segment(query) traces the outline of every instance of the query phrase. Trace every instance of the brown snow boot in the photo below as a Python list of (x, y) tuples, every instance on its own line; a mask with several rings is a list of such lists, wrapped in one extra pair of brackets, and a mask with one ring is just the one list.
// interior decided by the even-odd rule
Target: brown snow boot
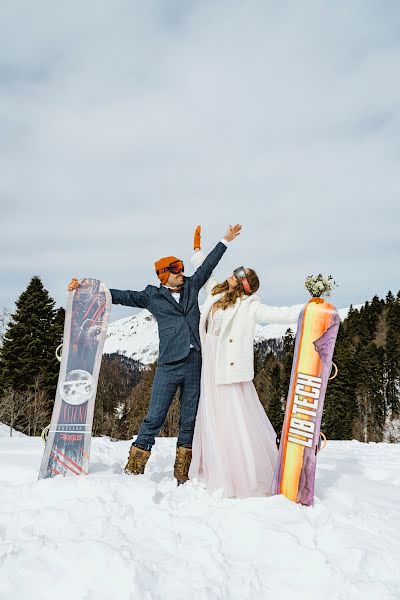
[(174, 467), (174, 477), (177, 479), (178, 485), (185, 483), (189, 479), (188, 474), (189, 469), (192, 457), (192, 448), (181, 445), (176, 447), (176, 457)]
[(128, 460), (124, 470), (126, 474), (135, 474), (133, 475), (143, 474), (145, 469), (146, 464), (150, 456), (151, 452), (138, 446), (132, 445), (129, 453)]

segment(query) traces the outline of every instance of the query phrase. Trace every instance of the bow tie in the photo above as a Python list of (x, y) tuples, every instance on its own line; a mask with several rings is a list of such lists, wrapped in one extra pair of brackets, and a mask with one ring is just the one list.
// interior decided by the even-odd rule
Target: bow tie
[(167, 286), (167, 290), (173, 294), (174, 293), (179, 293), (179, 294), (183, 292), (183, 287), (172, 288), (168, 288)]

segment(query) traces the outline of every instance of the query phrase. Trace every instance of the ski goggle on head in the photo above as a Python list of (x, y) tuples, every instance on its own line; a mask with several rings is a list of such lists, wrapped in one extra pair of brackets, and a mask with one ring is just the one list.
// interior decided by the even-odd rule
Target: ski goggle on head
[(166, 267), (160, 269), (156, 271), (157, 275), (159, 275), (162, 273), (166, 272), (170, 272), (173, 274), (178, 274), (182, 272), (183, 274), (184, 270), (184, 264), (181, 260), (177, 260), (172, 263)]
[(241, 266), (234, 270), (234, 275), (237, 280), (241, 282), (246, 293), (247, 294), (251, 294), (252, 292), (249, 284), (247, 278), (245, 270), (243, 266)]

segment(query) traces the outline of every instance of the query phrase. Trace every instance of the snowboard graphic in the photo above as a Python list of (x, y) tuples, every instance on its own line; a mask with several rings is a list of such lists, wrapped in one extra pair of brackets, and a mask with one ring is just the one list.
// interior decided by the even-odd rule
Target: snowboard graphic
[(63, 341), (63, 349), (55, 402), (47, 441), (39, 473), (39, 479), (62, 475), (80, 475), (88, 473), (91, 434), (98, 377), (111, 307), (111, 294), (103, 283), (95, 279), (81, 279), (79, 288), (69, 293), (66, 310)]
[(306, 505), (313, 504), (316, 461), (325, 393), (331, 368), (333, 352), (340, 323), (340, 318), (336, 308), (331, 304), (320, 298), (312, 298), (302, 311), (299, 317), (287, 404), (272, 488), (272, 494), (283, 494), (291, 500)]

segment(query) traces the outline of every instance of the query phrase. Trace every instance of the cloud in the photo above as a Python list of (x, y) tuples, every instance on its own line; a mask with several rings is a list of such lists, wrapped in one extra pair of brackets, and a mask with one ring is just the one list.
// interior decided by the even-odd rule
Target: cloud
[[(3, 8), (0, 33), (4, 41), (0, 58), (0, 169), (2, 285), (0, 305), (10, 306), (34, 274), (39, 274), (58, 303), (65, 302), (65, 284), (72, 275), (97, 276), (113, 287), (140, 289), (155, 279), (151, 264), (157, 257), (172, 253), (189, 260), (192, 229), (202, 222), (205, 249), (211, 249), (232, 222), (244, 224), (242, 236), (230, 248), (216, 273), (222, 278), (240, 263), (252, 265), (260, 273), (262, 299), (272, 304), (289, 304), (304, 301), (303, 279), (312, 272), (330, 272), (341, 285), (333, 297), (338, 306), (359, 302), (398, 286), (400, 84), (398, 79), (400, 10), (395, 2), (385, 4), (385, 11), (374, 2), (330, 3), (263, 2), (189, 2), (135, 1), (72, 3), (62, 6), (44, 0), (31, 5), (20, 0)], [(127, 313), (125, 309), (114, 309), (114, 319)]]

